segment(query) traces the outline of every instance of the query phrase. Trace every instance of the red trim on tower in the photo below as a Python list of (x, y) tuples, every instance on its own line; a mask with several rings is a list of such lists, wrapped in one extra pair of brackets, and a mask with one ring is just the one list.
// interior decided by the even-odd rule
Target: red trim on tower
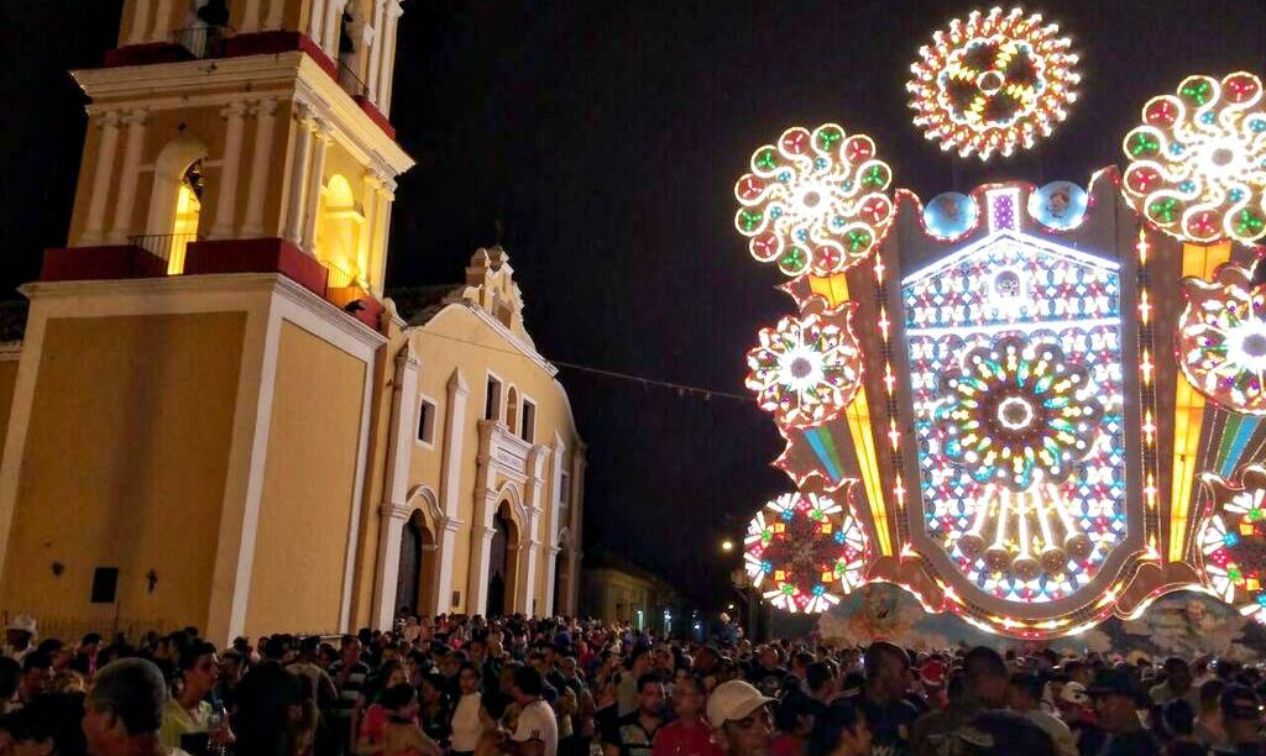
[(359, 307), (351, 315), (375, 330), (380, 330), (382, 322), (381, 317), (386, 307), (366, 291), (357, 285), (347, 287), (331, 287), (328, 292), (327, 299), (346, 312), (347, 305), (354, 301), (359, 301)]
[(167, 275), (167, 261), (133, 245), (110, 245), (66, 248), (50, 248), (45, 250), (39, 281), (96, 280), (121, 279), (151, 277), (163, 277)]
[(104, 64), (106, 68), (181, 62), (194, 59), (191, 53), (180, 44), (169, 42), (148, 43), (129, 45), (109, 50), (105, 53)]
[(396, 131), (388, 119), (368, 98), (358, 95), (353, 98), (361, 108), (392, 140), (396, 140)]
[(276, 238), (199, 241), (189, 243), (186, 251), (185, 274), (247, 273), (279, 272), (322, 297), (326, 297), (328, 271), (321, 263), (284, 239)]

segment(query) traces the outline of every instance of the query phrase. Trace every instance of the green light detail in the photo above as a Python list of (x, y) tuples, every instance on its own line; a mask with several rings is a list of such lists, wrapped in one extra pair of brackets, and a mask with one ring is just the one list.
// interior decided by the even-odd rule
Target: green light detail
[(1135, 133), (1131, 136), (1128, 148), (1132, 156), (1136, 157), (1149, 156), (1159, 153), (1160, 149), (1159, 140), (1153, 135), (1147, 132), (1140, 131)]
[(829, 150), (838, 142), (843, 139), (843, 134), (838, 129), (824, 129), (819, 132), (818, 136), (821, 148), (825, 150)]
[(753, 232), (761, 226), (763, 219), (763, 212), (756, 210), (745, 210), (740, 211), (739, 221), (745, 232)]
[(881, 188), (887, 184), (889, 179), (886, 169), (878, 165), (874, 165), (863, 174), (862, 182), (864, 186)]
[(1252, 210), (1245, 209), (1236, 215), (1236, 229), (1237, 233), (1243, 236), (1255, 236), (1261, 233), (1266, 226), (1266, 220)]
[(1196, 82), (1185, 86), (1181, 90), (1182, 95), (1191, 99), (1198, 105), (1202, 105), (1207, 102), (1211, 93), (1211, 85), (1207, 80), (1201, 79)]
[(759, 168), (766, 170), (773, 170), (777, 165), (777, 158), (776, 151), (772, 148), (767, 148), (757, 155), (755, 161), (755, 165)]
[(850, 252), (857, 252), (865, 249), (869, 247), (871, 243), (871, 235), (865, 231), (859, 229), (855, 229), (846, 235), (846, 240), (849, 245)]
[(1158, 222), (1165, 224), (1175, 223), (1178, 201), (1173, 197), (1162, 199), (1152, 203), (1148, 208), (1148, 215)]

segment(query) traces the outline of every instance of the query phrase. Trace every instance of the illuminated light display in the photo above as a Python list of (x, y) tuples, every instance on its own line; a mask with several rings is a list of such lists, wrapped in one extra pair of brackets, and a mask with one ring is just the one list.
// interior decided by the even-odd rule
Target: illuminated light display
[(1196, 278), (1183, 279), (1183, 288), (1187, 303), (1178, 324), (1178, 342), (1179, 364), (1190, 383), (1208, 399), (1233, 412), (1266, 416), (1266, 288), (1252, 285), (1252, 272), (1238, 265), (1226, 264), (1219, 268), (1212, 283)]
[(893, 175), (888, 165), (877, 158), (874, 141), (862, 134), (849, 135), (837, 124), (825, 124), (811, 131), (800, 126), (787, 129), (775, 144), (762, 146), (751, 156), (751, 173), (741, 176), (734, 189), (740, 206), (734, 222), (739, 232), (749, 238), (750, 253), (760, 262), (773, 263), (787, 276), (795, 277), (810, 272), (821, 277), (844, 270), (862, 261), (883, 238), (892, 223), (895, 207), (887, 194)]
[(854, 305), (846, 304), (835, 310), (781, 319), (776, 327), (760, 330), (759, 345), (748, 352), (746, 386), (757, 394), (760, 407), (773, 414), (780, 425), (794, 427), (818, 425), (836, 415), (851, 402), (858, 388), (862, 372), (862, 356), (850, 325)]
[(923, 211), (923, 224), (930, 234), (939, 239), (950, 239), (960, 237), (975, 229), (979, 218), (979, 207), (973, 198), (965, 194), (954, 192), (946, 192), (932, 198)]
[(919, 49), (919, 59), (911, 67), (913, 78), (907, 83), (915, 125), (945, 150), (955, 149), (962, 158), (974, 153), (984, 161), (996, 153), (1009, 157), (1018, 147), (1032, 148), (1040, 137), (1049, 136), (1056, 124), (1066, 119), (1068, 106), (1076, 100), (1080, 76), (1076, 70), (1078, 56), (1070, 52), (1071, 40), (1060, 36), (1057, 24), (1045, 24), (1038, 14), (1026, 16), (1018, 7), (1006, 13), (997, 7), (986, 14), (973, 10), (965, 21), (955, 18), (946, 30), (934, 32), (932, 43)]
[(1204, 573), (1212, 589), (1219, 597), (1259, 623), (1266, 624), (1266, 591), (1263, 584), (1263, 572), (1266, 568), (1266, 468), (1251, 464), (1242, 470), (1239, 483), (1232, 483), (1214, 474), (1207, 474), (1202, 478), (1213, 499), (1213, 509), (1199, 532), (1197, 545), (1202, 556)]
[[(978, 483), (999, 483), (1017, 492), (1028, 490), (1040, 479), (1059, 484), (1068, 477), (1074, 463), (1080, 462), (1090, 450), (1101, 406), (1095, 397), (1085, 368), (1072, 366), (1054, 342), (1031, 342), (1019, 336), (1005, 336), (989, 346), (980, 346), (964, 355), (960, 368), (941, 375), (940, 383), (941, 402), (935, 411), (936, 424), (950, 462), (965, 468)], [(1018, 274), (1011, 279), (1018, 284)]]
[(1122, 146), (1130, 163), (1123, 176), (1122, 191), (1129, 204), (1160, 230), (1183, 241), (1207, 243), (1227, 238), (1247, 244), (1266, 236), (1266, 112), (1261, 79), (1251, 73), (1236, 72), (1220, 80), (1201, 75), (1186, 77), (1174, 94), (1155, 97), (1142, 108), (1142, 124), (1128, 133)]
[(1049, 228), (1063, 231), (1075, 228), (1081, 224), (1088, 206), (1088, 195), (1080, 186), (1068, 181), (1057, 181), (1048, 184), (1030, 194), (1028, 205), (1029, 215), (1040, 223)]
[(819, 613), (827, 610), (864, 583), (863, 570), (867, 555), (867, 543), (864, 530), (850, 511), (834, 497), (812, 492), (784, 494), (768, 502), (750, 522), (745, 539), (745, 567), (755, 589), (776, 607), (785, 611), (800, 613)]
[(1042, 603), (1070, 596), (1088, 584), (1126, 534), (1126, 460), (1123, 431), (1120, 283), (1117, 264), (1014, 231), (1017, 195), (1001, 190), (987, 192), (991, 228), (1001, 229), (903, 279), (904, 329), (909, 362), (926, 534), (943, 547), (960, 573), (987, 595), (1020, 604)]

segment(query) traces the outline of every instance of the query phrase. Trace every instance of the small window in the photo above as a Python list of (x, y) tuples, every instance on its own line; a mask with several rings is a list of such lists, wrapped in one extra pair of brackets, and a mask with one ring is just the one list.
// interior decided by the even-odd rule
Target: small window
[(535, 434), (535, 405), (531, 400), (524, 399), (522, 411), (522, 428), (521, 435), (522, 439), (530, 443), (534, 442)]
[(119, 570), (115, 567), (97, 567), (94, 572), (90, 599), (91, 603), (114, 603), (116, 599), (118, 576)]
[(435, 421), (436, 415), (436, 407), (434, 403), (426, 399), (422, 399), (420, 403), (417, 430), (417, 440), (422, 443), (429, 445), (434, 444)]
[(558, 503), (565, 509), (570, 505), (570, 475), (566, 472), (562, 472), (560, 478), (558, 497)]
[(501, 394), (502, 386), (501, 381), (490, 375), (488, 377), (486, 391), (486, 401), (484, 419), (491, 420), (499, 420), (501, 413)]

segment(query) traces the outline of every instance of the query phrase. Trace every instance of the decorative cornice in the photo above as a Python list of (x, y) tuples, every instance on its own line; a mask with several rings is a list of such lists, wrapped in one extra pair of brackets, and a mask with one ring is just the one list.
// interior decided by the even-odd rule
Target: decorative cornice
[(0, 343), (0, 362), (9, 361), (16, 361), (20, 359), (22, 353), (23, 341), (13, 341)]

